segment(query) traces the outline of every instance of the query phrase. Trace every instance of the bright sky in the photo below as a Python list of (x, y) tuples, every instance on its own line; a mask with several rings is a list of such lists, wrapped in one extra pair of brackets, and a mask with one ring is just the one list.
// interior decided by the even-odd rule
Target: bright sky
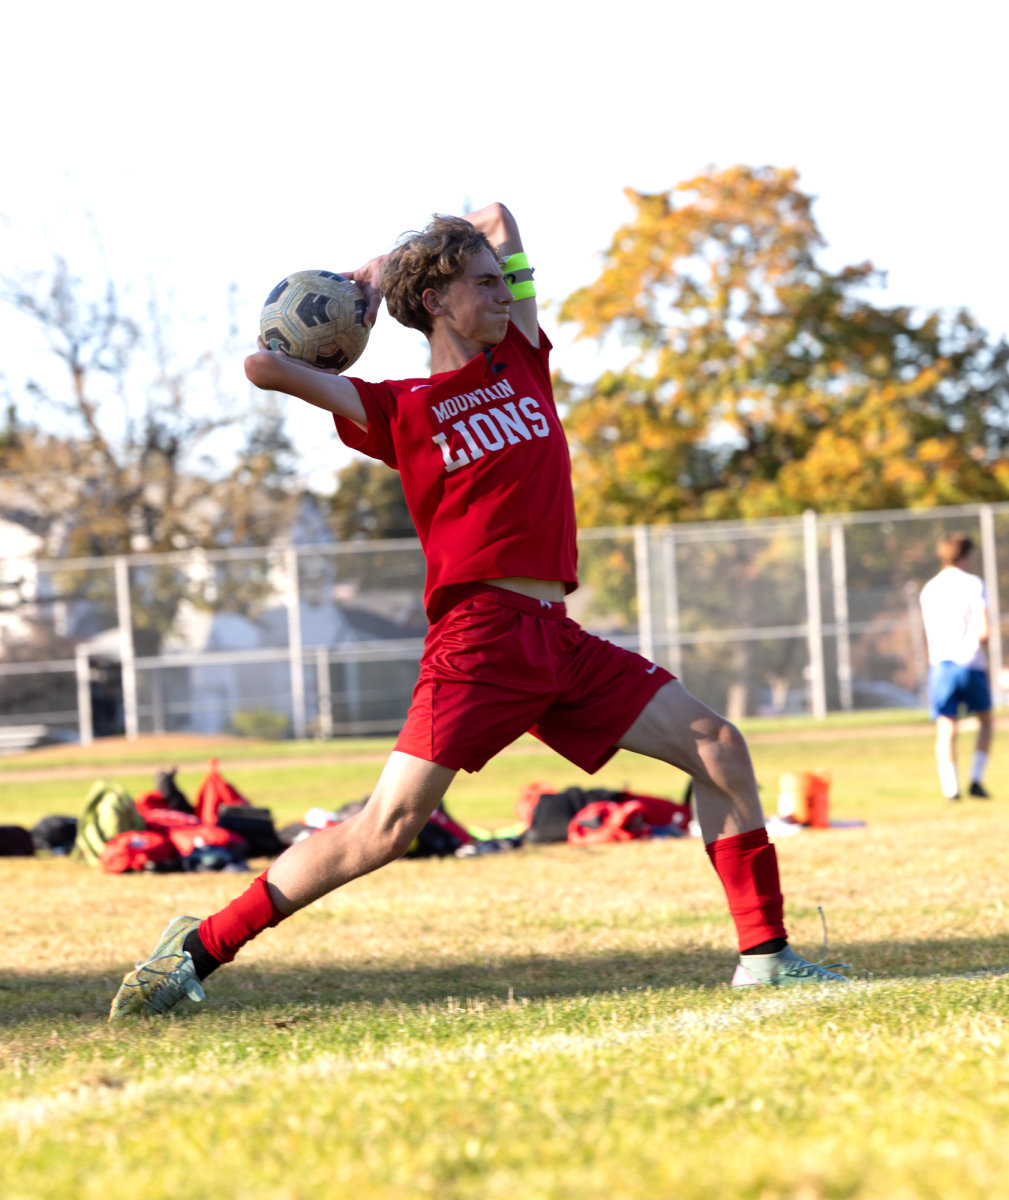
[[(894, 0), (704, 4), (646, 0), (596, 6), (551, 2), (334, 5), (180, 0), (171, 6), (57, 1), (7, 10), (0, 50), (0, 92), (6, 117), (0, 161), (0, 270), (44, 267), (61, 252), (83, 276), (101, 280), (92, 228), (99, 230), (110, 272), (141, 303), (151, 278), (174, 301), (180, 340), (194, 348), (217, 345), (225, 324), (227, 284), (237, 283), (243, 333), (252, 348), (262, 299), (292, 269), (353, 269), (430, 215), (503, 199), (520, 222), (542, 297), (560, 298), (596, 275), (599, 252), (629, 213), (621, 188), (660, 191), (714, 163), (797, 166), (829, 245), (829, 264), (871, 259), (889, 273), (888, 302), (970, 307), (994, 333), (1009, 332), (1009, 250), (1002, 211), (1008, 180), (1004, 52), (1009, 8), (991, 3)], [(383, 314), (355, 374), (378, 379), (425, 373), (425, 343)], [(345, 457), (323, 415), (291, 400), (288, 421), (317, 487)], [(27, 376), (47, 373), (42, 347), (27, 324), (5, 313), (0, 324), (0, 363), (17, 398)], [(590, 379), (598, 368), (597, 351), (558, 331), (546, 314), (558, 364), (573, 378)], [(246, 386), (239, 356), (227, 364), (227, 383), (244, 398)]]

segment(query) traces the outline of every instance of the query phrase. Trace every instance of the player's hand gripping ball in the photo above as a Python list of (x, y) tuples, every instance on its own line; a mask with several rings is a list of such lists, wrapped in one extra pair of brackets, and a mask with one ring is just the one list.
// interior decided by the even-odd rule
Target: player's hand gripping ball
[(295, 272), (277, 284), (268, 296), (261, 315), (261, 339), (269, 350), (282, 350), (289, 355), (315, 366), (343, 372), (361, 356), (368, 341), (369, 332), (364, 323), (367, 304), (358, 286), (351, 280), (337, 273), (321, 270)]

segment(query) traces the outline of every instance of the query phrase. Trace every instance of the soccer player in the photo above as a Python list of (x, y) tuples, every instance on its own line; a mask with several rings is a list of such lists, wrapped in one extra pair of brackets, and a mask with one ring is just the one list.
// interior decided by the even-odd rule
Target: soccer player
[(292, 846), (234, 902), (207, 918), (178, 917), (169, 925), (150, 958), (127, 975), (112, 1006), (110, 1021), (131, 1013), (169, 1011), (186, 996), (203, 999), (202, 981), (256, 935), (349, 881), (402, 857), (460, 769), (475, 771), (527, 729), (585, 771), (596, 772), (620, 747), (674, 764), (694, 778), (697, 815), (712, 864), (724, 885), (741, 952), (734, 985), (845, 981), (795, 954), (787, 943), (775, 848), (768, 841), (749, 754), (739, 731), (690, 695), (668, 671), (583, 630), (565, 615), (564, 596), (576, 588), (576, 534), (568, 448), (551, 392), (548, 340), (538, 325), (534, 284), (515, 220), (505, 207), (495, 203), (464, 219), (436, 216), (423, 232), (405, 236), (394, 251), (347, 275), (361, 287), (371, 325), (383, 296), (393, 318), (427, 335), (431, 356), (431, 377), (373, 384), (310, 367), (279, 353), (260, 351), (246, 360), (246, 374), (258, 387), (292, 394), (332, 414), (344, 443), (399, 470), (427, 563), (425, 603), (430, 622), (416, 690), (405, 726), (365, 809), (357, 817)]
[(992, 703), (987, 673), (986, 646), (989, 630), (985, 591), (981, 578), (969, 571), (974, 551), (974, 541), (964, 532), (953, 532), (938, 541), (937, 552), (943, 569), (922, 588), (920, 600), (929, 653), (929, 700), (931, 716), (937, 726), (936, 755), (941, 792), (952, 803), (960, 800), (956, 752), (957, 721), (961, 704), (979, 718), (979, 731), (971, 769), (970, 796), (989, 800), (983, 781), (992, 742)]

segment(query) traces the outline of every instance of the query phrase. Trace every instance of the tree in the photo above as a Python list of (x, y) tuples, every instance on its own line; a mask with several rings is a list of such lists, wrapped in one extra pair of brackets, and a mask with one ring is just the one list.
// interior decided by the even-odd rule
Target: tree
[(567, 297), (559, 315), (579, 327), (579, 336), (601, 339), (617, 332), (639, 350), (628, 369), (607, 373), (585, 389), (564, 383), (580, 521), (589, 525), (731, 517), (943, 504), (1009, 497), (1009, 345), (992, 342), (968, 312), (919, 314), (908, 307), (877, 307), (864, 294), (883, 277), (867, 262), (832, 273), (816, 260), (823, 242), (795, 170), (741, 167), (704, 173), (664, 194), (627, 193), (635, 214), (613, 237), (599, 280)]
[[(171, 323), (152, 297), (142, 324), (124, 311), (116, 287), (110, 283), (90, 299), (82, 282), (59, 257), (51, 270), (0, 281), (0, 296), (34, 322), (66, 370), (67, 387), (51, 390), (30, 379), (25, 388), (38, 410), (48, 410), (60, 432), (19, 426), (11, 408), (6, 432), (0, 440), (0, 507), (25, 514), (48, 535), (49, 553), (62, 557), (96, 557), (133, 552), (267, 544), (288, 530), (302, 494), (280, 411), (269, 396), (245, 413), (223, 386), (219, 357), (208, 351), (182, 363), (173, 349)], [(251, 609), (271, 591), (266, 567), (247, 564), (196, 585), (188, 573), (169, 567), (135, 568), (132, 573), (133, 617), (139, 651), (152, 652), (172, 625), (183, 598), (205, 607)], [(107, 572), (78, 572), (55, 579), (63, 594), (114, 612), (113, 587)], [(230, 470), (223, 471), (205, 451), (212, 434), (240, 423), (246, 427), (246, 441)]]
[(268, 545), (290, 529), (304, 494), (297, 477), (297, 452), (286, 432), (283, 411), (274, 393), (264, 393), (259, 396), (247, 422), (244, 443), (229, 474), (217, 482), (211, 491), (215, 504), (204, 535), (214, 545), (257, 546)]
[(4, 427), (0, 434), (0, 471), (6, 469), (11, 458), (21, 444), (21, 435), (16, 406), (8, 396), (5, 408), (5, 422)]
[(331, 524), (339, 540), (399, 538), (415, 537), (416, 533), (406, 502), (399, 473), (380, 462), (357, 458), (337, 474), (338, 487), (330, 503)]
[[(218, 388), (213, 357), (205, 354), (193, 363), (180, 368), (168, 349), (165, 322), (153, 301), (149, 308), (147, 332), (122, 310), (115, 285), (108, 283), (99, 297), (88, 299), (81, 281), (72, 275), (65, 261), (57, 257), (53, 269), (2, 281), (2, 297), (34, 322), (67, 372), (68, 388), (56, 395), (32, 379), (25, 387), (35, 406), (57, 416), (61, 434), (34, 434), (31, 447), (11, 463), (17, 474), (17, 490), (40, 512), (51, 514), (63, 526), (61, 552), (69, 556), (97, 556), (141, 550), (165, 550), (200, 542), (201, 501), (209, 494), (210, 481), (184, 469), (210, 434), (235, 420)], [(150, 351), (150, 369), (141, 375), (139, 358), (142, 348)], [(200, 390), (202, 403), (193, 403), (195, 390)]]

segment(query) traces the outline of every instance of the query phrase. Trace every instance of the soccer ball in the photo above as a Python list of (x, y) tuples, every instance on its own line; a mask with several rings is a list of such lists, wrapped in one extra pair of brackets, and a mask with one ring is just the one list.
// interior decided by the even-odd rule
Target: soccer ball
[(295, 272), (280, 282), (267, 297), (261, 316), (261, 338), (266, 347), (272, 350), (282, 350), (291, 356), (316, 366), (344, 371), (360, 357), (368, 341), (369, 332), (364, 323), (366, 302), (356, 284), (340, 274), (323, 270)]

